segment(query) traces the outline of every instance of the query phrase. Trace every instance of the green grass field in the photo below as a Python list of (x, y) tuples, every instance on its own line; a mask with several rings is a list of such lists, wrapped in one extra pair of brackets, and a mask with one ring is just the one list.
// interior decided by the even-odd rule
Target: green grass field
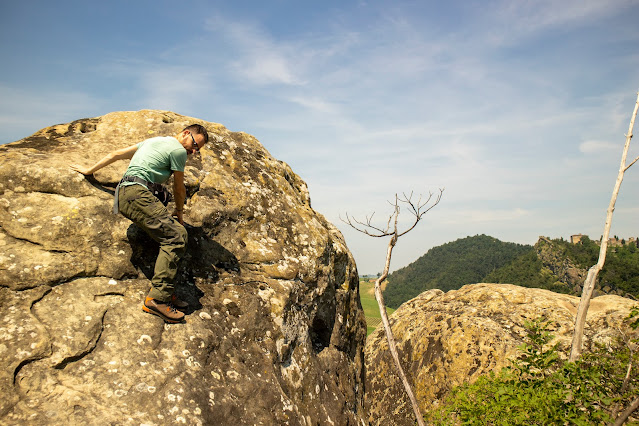
[[(367, 326), (367, 335), (370, 335), (381, 322), (381, 317), (378, 305), (373, 292), (374, 287), (374, 283), (369, 282), (366, 280), (360, 280), (359, 282), (360, 298), (362, 306), (364, 310)], [(387, 308), (386, 311), (388, 315), (393, 313), (395, 309)]]

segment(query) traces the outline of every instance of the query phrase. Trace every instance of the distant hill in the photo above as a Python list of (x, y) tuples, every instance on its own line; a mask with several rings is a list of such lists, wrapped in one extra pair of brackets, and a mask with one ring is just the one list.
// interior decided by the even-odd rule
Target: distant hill
[[(580, 296), (589, 268), (598, 262), (600, 245), (584, 236), (579, 243), (573, 244), (562, 239), (549, 239), (541, 236), (532, 252), (522, 255), (509, 264), (487, 275), (482, 281), (492, 283), (510, 283), (526, 287), (543, 288), (556, 292)], [(599, 274), (595, 289), (595, 294), (614, 294), (632, 298), (639, 298), (639, 250), (635, 242), (625, 243), (615, 246), (609, 246), (604, 266)]]
[(431, 249), (417, 260), (409, 265), (390, 274), (388, 278), (389, 284), (384, 292), (384, 296), (387, 306), (395, 309), (404, 302), (427, 290), (436, 288), (446, 291), (459, 288), (464, 285), (481, 282), (482, 278), (495, 270), (508, 264), (524, 253), (533, 251), (533, 246), (502, 242), (495, 238), (483, 234), (457, 240)]
[[(580, 295), (588, 269), (598, 261), (599, 245), (585, 236), (577, 245), (561, 239), (552, 240), (542, 236), (534, 246), (503, 242), (483, 234), (457, 240), (432, 249), (413, 263), (391, 274), (384, 295), (387, 306), (395, 309), (404, 302), (429, 289), (437, 288), (446, 291), (458, 289), (464, 285), (482, 282), (491, 283), (507, 283), (526, 287), (547, 289), (555, 292), (576, 295)], [(609, 247), (605, 265), (599, 275), (595, 294), (616, 294), (626, 297), (639, 297), (639, 250), (635, 243)]]

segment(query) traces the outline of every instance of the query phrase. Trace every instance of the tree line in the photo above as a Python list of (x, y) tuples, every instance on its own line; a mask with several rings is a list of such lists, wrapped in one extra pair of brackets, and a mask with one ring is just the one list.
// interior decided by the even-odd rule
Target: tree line
[[(445, 291), (459, 289), (464, 285), (482, 282), (495, 283), (507, 283), (526, 287), (547, 289), (559, 293), (580, 295), (574, 286), (557, 276), (542, 262), (534, 246), (503, 242), (495, 238), (482, 234), (457, 240), (431, 249), (413, 263), (388, 275), (389, 284), (383, 294), (388, 306), (396, 309), (401, 304), (427, 290), (436, 288)], [(608, 247), (608, 257), (597, 281), (598, 293), (610, 293), (639, 298), (639, 250), (634, 242), (619, 246)], [(558, 263), (567, 261), (585, 271), (598, 260), (599, 244), (584, 236), (579, 243), (573, 244), (562, 239), (550, 239), (552, 254)]]

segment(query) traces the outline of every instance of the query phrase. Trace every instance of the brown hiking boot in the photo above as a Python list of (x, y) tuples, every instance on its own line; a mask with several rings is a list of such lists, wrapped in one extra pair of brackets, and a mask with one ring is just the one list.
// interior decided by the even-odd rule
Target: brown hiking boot
[(143, 304), (142, 311), (153, 314), (159, 316), (167, 322), (172, 323), (178, 323), (184, 320), (184, 313), (180, 312), (170, 303), (165, 303), (151, 298), (147, 296)]
[(184, 309), (188, 308), (189, 304), (185, 301), (182, 300), (177, 297), (175, 293), (173, 293), (170, 300), (170, 304), (172, 304), (175, 308), (180, 309)]

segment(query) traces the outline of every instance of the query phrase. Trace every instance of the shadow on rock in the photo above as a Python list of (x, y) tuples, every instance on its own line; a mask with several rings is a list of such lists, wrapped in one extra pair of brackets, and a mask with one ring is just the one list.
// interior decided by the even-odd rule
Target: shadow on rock
[(107, 186), (97, 180), (93, 175), (88, 175), (90, 176), (85, 176), (86, 181), (90, 183), (93, 187), (101, 191), (109, 194), (113, 196), (115, 195), (115, 187)]
[[(209, 236), (202, 227), (195, 227), (185, 224), (188, 234), (188, 240), (187, 251), (180, 264), (176, 278), (176, 295), (190, 303), (187, 314), (202, 308), (199, 300), (205, 293), (195, 284), (206, 285), (213, 285), (218, 281), (221, 272), (235, 273), (239, 274), (240, 268), (239, 262), (233, 253), (229, 251)], [(159, 244), (135, 224), (131, 224), (127, 230), (127, 237), (132, 250), (131, 262), (135, 268), (149, 280), (153, 277), (155, 264), (159, 251)]]

